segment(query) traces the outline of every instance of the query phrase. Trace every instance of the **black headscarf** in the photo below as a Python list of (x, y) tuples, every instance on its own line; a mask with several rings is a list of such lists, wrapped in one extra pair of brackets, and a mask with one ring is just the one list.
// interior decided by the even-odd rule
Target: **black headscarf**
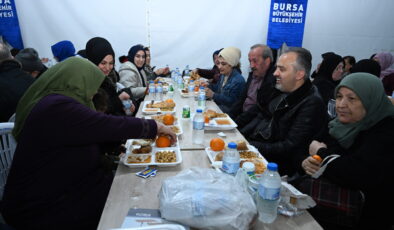
[(101, 61), (108, 55), (112, 55), (115, 60), (115, 54), (113, 49), (111, 45), (106, 39), (100, 37), (96, 37), (89, 40), (86, 45), (86, 58), (98, 66)]
[(319, 78), (326, 78), (324, 79), (331, 81), (329, 82), (334, 82), (334, 80), (332, 78), (332, 74), (340, 62), (344, 63), (342, 57), (336, 54), (331, 54), (331, 53), (328, 55), (323, 56), (324, 58), (320, 66), (316, 79)]
[(134, 59), (138, 51), (142, 50), (144, 53), (146, 57), (146, 54), (143, 46), (141, 45), (136, 45), (132, 47), (131, 47), (128, 53), (128, 57), (127, 57), (129, 61), (133, 63), (137, 68), (140, 72), (143, 67), (144, 69), (145, 63), (144, 64), (142, 67), (138, 67), (134, 61)]
[(222, 48), (218, 50), (217, 50), (214, 52), (212, 58), (213, 56), (213, 60), (215, 55), (219, 55), (220, 51), (224, 49)]
[(351, 74), (352, 73), (363, 72), (372, 74), (378, 77), (380, 77), (381, 68), (379, 64), (379, 63), (374, 60), (368, 59), (364, 59), (359, 61), (350, 69)]

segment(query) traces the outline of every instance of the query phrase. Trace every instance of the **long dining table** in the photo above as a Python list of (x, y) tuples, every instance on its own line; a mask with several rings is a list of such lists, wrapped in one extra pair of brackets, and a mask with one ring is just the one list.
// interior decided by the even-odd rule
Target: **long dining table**
[[(158, 196), (163, 180), (169, 177), (174, 176), (183, 170), (193, 167), (210, 168), (211, 164), (206, 154), (205, 149), (213, 137), (218, 137), (218, 131), (204, 131), (204, 144), (198, 145), (193, 143), (193, 136), (192, 119), (181, 119), (183, 105), (189, 105), (192, 113), (193, 114), (197, 107), (197, 103), (193, 96), (187, 97), (179, 91), (175, 90), (174, 94), (170, 96), (176, 103), (176, 116), (182, 128), (183, 133), (178, 138), (179, 145), (182, 156), (182, 163), (171, 167), (158, 167), (157, 176), (144, 179), (134, 174), (144, 168), (130, 168), (124, 165), (120, 161), (98, 226), (98, 230), (106, 230), (114, 228), (120, 228), (131, 208), (146, 209), (159, 209), (159, 200)], [(299, 216), (289, 217), (278, 214), (277, 219), (271, 224), (265, 224), (258, 221), (252, 229), (270, 229), (274, 230), (285, 229), (293, 229), (318, 230), (322, 228), (307, 211)], [(242, 140), (246, 141), (242, 134), (236, 129), (222, 131), (225, 135), (223, 138), (226, 142)], [(206, 101), (206, 108), (221, 112), (220, 108), (212, 101)], [(146, 116), (142, 111), (142, 103), (136, 116), (141, 118)], [(153, 99), (148, 95), (145, 100)], [(165, 100), (170, 95), (165, 95)]]

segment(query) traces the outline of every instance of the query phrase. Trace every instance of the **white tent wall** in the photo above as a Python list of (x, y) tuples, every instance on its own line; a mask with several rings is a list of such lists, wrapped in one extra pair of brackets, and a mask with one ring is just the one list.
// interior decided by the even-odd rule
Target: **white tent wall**
[[(77, 50), (84, 49), (86, 42), (94, 36), (104, 37), (110, 41), (115, 50), (116, 56), (126, 55), (130, 47), (140, 43), (151, 47), (153, 65), (184, 68), (188, 63), (191, 68), (212, 66), (212, 52), (222, 47), (235, 46), (241, 49), (242, 53), (241, 63), (244, 77), (246, 77), (249, 64), (247, 56), (250, 46), (256, 43), (266, 43), (268, 27), (269, 9), (271, 1), (265, 0), (249, 0), (245, 1), (233, 0), (200, 0), (196, 1), (186, 0), (115, 0), (111, 1), (95, 0), (86, 0), (82, 1), (72, 0), (15, 0), (23, 39), (25, 47), (32, 47), (37, 49), (41, 57), (52, 57), (50, 46), (61, 40), (69, 40), (73, 42)], [(357, 59), (368, 58), (371, 54), (382, 51), (394, 52), (394, 21), (391, 14), (394, 10), (394, 0), (309, 0), (306, 17), (303, 46), (312, 52), (314, 68), (321, 60), (320, 54), (329, 51), (333, 51), (341, 55), (353, 55)]]

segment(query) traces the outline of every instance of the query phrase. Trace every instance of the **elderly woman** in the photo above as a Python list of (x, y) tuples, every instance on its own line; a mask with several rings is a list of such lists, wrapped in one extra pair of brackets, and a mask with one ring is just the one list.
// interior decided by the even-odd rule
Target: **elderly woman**
[(99, 143), (112, 142), (132, 138), (153, 138), (157, 135), (168, 134), (175, 141), (175, 134), (167, 127), (154, 121), (123, 116), (113, 116), (95, 111), (92, 99), (105, 77), (103, 73), (91, 62), (83, 58), (71, 57), (47, 70), (26, 92), (18, 104), (15, 126), (13, 133), (18, 143), (4, 192), (1, 209), (2, 214), (7, 223), (16, 229), (96, 229), (113, 179), (112, 172), (104, 170), (99, 148)]
[(143, 45), (137, 45), (132, 47), (131, 47), (128, 53), (128, 61), (122, 64), (119, 69), (120, 80), (119, 82), (126, 87), (126, 92), (130, 95), (137, 100), (142, 100), (145, 95), (146, 90), (148, 85), (147, 80), (146, 72), (144, 70), (146, 59), (146, 54)]
[[(394, 200), (391, 189), (394, 185), (394, 172), (392, 168), (394, 164), (394, 147), (393, 143), (394, 137), (394, 107), (390, 102), (384, 92), (382, 84), (377, 77), (367, 73), (353, 73), (344, 78), (335, 90), (337, 117), (329, 123), (329, 137), (323, 142), (313, 141), (310, 146), (310, 155), (318, 154), (323, 159), (332, 153), (341, 155), (329, 163), (321, 176), (333, 183), (346, 188), (361, 190), (365, 195), (365, 202), (359, 225), (355, 229), (389, 229), (393, 222), (393, 212), (386, 209), (394, 206)], [(317, 160), (310, 156), (302, 162), (302, 167), (307, 174), (313, 175), (322, 167)]]
[[(107, 108), (105, 112), (112, 115), (126, 115), (123, 107), (122, 100), (126, 100), (131, 97), (125, 92), (118, 94), (116, 90), (116, 83), (108, 77), (111, 72), (114, 72), (114, 62), (115, 54), (113, 49), (110, 43), (105, 39), (100, 37), (96, 37), (89, 40), (86, 45), (86, 58), (92, 62), (99, 67), (106, 77), (103, 82), (100, 88), (104, 90), (108, 96), (107, 99)], [(135, 107), (133, 105), (130, 109), (130, 113), (134, 112)]]
[(240, 94), (243, 90), (245, 86), (245, 78), (241, 75), (240, 66), (240, 62), (241, 52), (238, 48), (234, 47), (228, 47), (220, 51), (218, 59), (218, 67), (221, 75), (220, 80), (216, 83), (210, 84), (208, 89), (206, 91), (206, 96), (213, 99), (222, 111), (226, 113), (230, 111), (231, 107), (237, 100)]

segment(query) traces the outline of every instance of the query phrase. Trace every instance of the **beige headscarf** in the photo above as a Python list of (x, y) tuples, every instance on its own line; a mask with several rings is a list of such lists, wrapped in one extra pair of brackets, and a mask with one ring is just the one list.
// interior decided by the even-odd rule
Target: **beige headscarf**
[(239, 63), (241, 56), (241, 52), (238, 48), (234, 47), (227, 47), (220, 51), (219, 56), (223, 57), (227, 63), (233, 67), (236, 67)]

